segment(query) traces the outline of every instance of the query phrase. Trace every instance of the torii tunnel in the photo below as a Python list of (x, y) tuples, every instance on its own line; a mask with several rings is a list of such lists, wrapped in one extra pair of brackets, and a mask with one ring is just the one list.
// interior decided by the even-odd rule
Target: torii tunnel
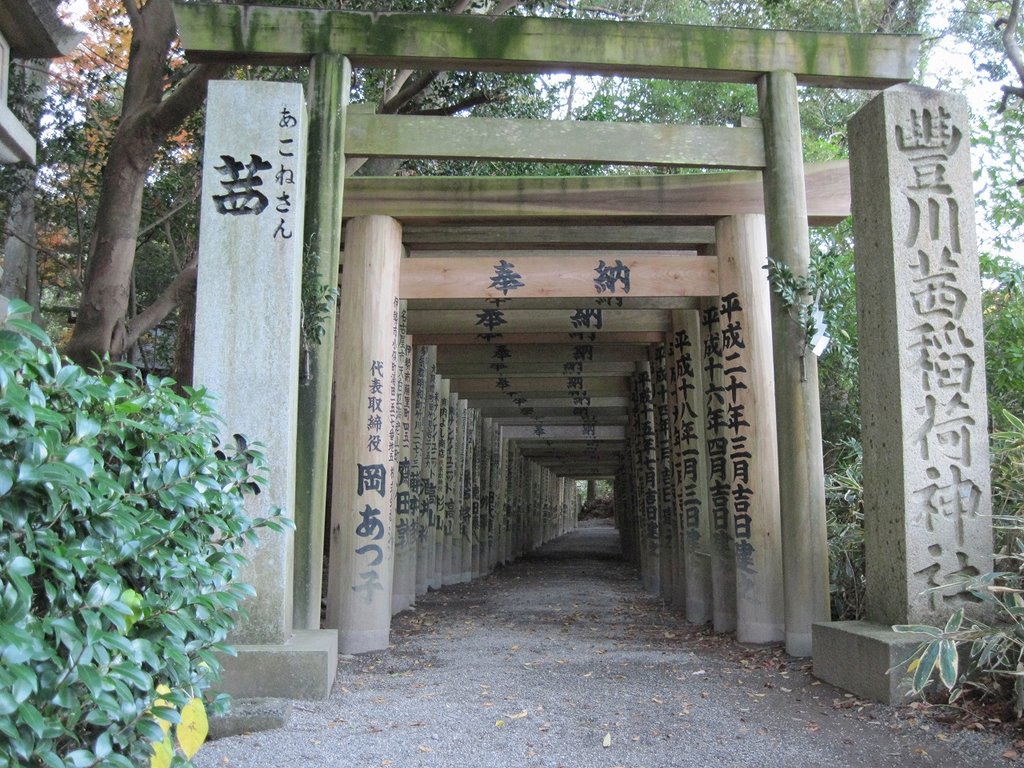
[[(267, 443), (271, 489), (259, 502), (293, 511), (295, 535), (268, 537), (247, 575), (260, 593), (235, 639), (241, 655), (226, 665), (225, 688), (244, 696), (324, 697), (331, 688), (337, 655), (387, 648), (391, 617), (428, 590), (479, 577), (575, 527), (580, 507), (579, 480), (609, 479), (614, 485), (615, 523), (648, 591), (744, 643), (784, 643), (792, 655), (817, 657), (818, 625), (829, 621), (827, 551), (816, 360), (802, 328), (771, 288), (765, 268), (770, 258), (800, 276), (809, 271), (808, 227), (834, 225), (851, 213), (851, 174), (856, 235), (888, 257), (908, 247), (907, 220), (877, 189), (909, 189), (897, 172), (879, 176), (908, 145), (942, 153), (945, 190), (961, 160), (948, 136), (967, 128), (958, 103), (924, 89), (891, 88), (877, 103), (907, 105), (904, 118), (865, 110), (860, 140), (868, 161), (803, 164), (797, 85), (883, 90), (907, 81), (915, 71), (916, 38), (502, 17), (379, 14), (182, 3), (174, 11), (190, 59), (311, 64), (309, 91), (290, 83), (218, 82), (210, 84), (203, 193), (195, 380), (220, 393), (228, 429), (250, 432)], [(377, 115), (371, 105), (349, 105), (350, 66), (596, 74), (757, 83), (761, 114), (737, 127), (592, 123)], [(545, 178), (345, 178), (345, 161), (365, 157), (497, 159), (709, 169), (710, 173)], [(895, 641), (872, 632), (916, 613), (891, 595), (920, 585), (906, 552), (930, 551), (892, 504), (885, 535), (903, 554), (901, 577), (878, 582), (869, 631), (850, 626), (822, 652), (822, 669), (849, 644), (880, 643), (874, 695), (885, 698)], [(866, 453), (876, 431), (910, 457), (917, 428), (884, 411), (919, 375), (894, 352), (914, 345), (872, 329), (874, 312), (861, 317), (863, 368), (908, 373), (909, 379), (887, 383), (864, 430)], [(337, 322), (327, 300), (315, 342), (301, 336), (300, 282), (332, 288), (341, 272)], [(906, 281), (871, 264), (863, 288), (884, 327)], [(959, 218), (947, 226), (931, 222), (932, 240), (972, 233), (974, 220)], [(982, 486), (978, 453), (958, 468)], [(322, 574), (327, 570), (326, 621), (321, 625)], [(935, 462), (913, 470), (935, 484)], [(904, 479), (905, 499), (921, 493)]]

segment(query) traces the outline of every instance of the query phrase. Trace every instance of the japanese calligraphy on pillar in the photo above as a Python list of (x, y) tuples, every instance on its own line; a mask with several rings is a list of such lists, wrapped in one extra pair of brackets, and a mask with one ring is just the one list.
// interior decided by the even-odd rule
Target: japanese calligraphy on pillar
[[(357, 493), (362, 508), (357, 511), (355, 533), (355, 553), (359, 559), (359, 582), (350, 588), (368, 604), (372, 603), (377, 592), (384, 590), (377, 567), (384, 561), (384, 548), (390, 546), (390, 542), (385, 541), (386, 525), (386, 516), (382, 509), (387, 509), (389, 466), (392, 462), (384, 452), (382, 445), (382, 432), (384, 428), (385, 366), (382, 360), (372, 360), (367, 377), (367, 401), (366, 448), (371, 457), (379, 459), (379, 463), (357, 463)], [(388, 450), (393, 452), (392, 443), (388, 441)]]
[(743, 362), (743, 350), (745, 346), (743, 326), (743, 307), (737, 293), (731, 293), (722, 297), (719, 312), (719, 321), (722, 344), (721, 352), (723, 361), (721, 391), (725, 408), (724, 425), (727, 442), (728, 465), (733, 518), (733, 537), (738, 576), (742, 581), (755, 573), (753, 562), (754, 548), (751, 543), (752, 533), (752, 499), (755, 492), (750, 486), (751, 442), (751, 425), (747, 418), (745, 398), (740, 395), (747, 387), (746, 380), (748, 372)]
[(676, 485), (682, 492), (683, 523), (688, 541), (695, 546), (700, 538), (700, 524), (703, 511), (699, 485), (704, 481), (699, 475), (700, 440), (697, 421), (696, 399), (694, 343), (685, 329), (679, 329), (672, 336), (673, 356), (673, 366), (670, 370), (670, 386), (674, 387), (678, 395), (675, 402), (673, 416), (675, 427), (675, 461)]
[(262, 147), (252, 147), (240, 153), (227, 148), (219, 154), (219, 163), (212, 167), (219, 175), (219, 191), (211, 196), (216, 212), (221, 215), (235, 217), (259, 217), (269, 210), (270, 223), (264, 227), (269, 230), (273, 240), (291, 240), (296, 234), (296, 205), (302, 194), (302, 178), (298, 167), (304, 158), (302, 151), (304, 131), (293, 105), (282, 103), (275, 110), (277, 117), (276, 125), (269, 128)]
[[(908, 210), (906, 236), (897, 258), (904, 273), (899, 281), (908, 288), (912, 315), (904, 330), (904, 341), (910, 350), (914, 376), (920, 386), (915, 387), (913, 448), (920, 462), (919, 479), (910, 490), (909, 522), (919, 537), (920, 555), (927, 554), (914, 572), (921, 590), (942, 586), (980, 573), (972, 557), (972, 526), (977, 524), (987, 490), (988, 463), (976, 461), (977, 454), (986, 458), (987, 429), (980, 315), (980, 291), (967, 289), (966, 268), (977, 258), (973, 248), (964, 249), (964, 229), (973, 226), (973, 219), (965, 222), (963, 210), (974, 205), (970, 187), (954, 188), (950, 165), (969, 163), (965, 129), (942, 103), (910, 110), (896, 124), (895, 146), (911, 169), (902, 192)], [(933, 610), (950, 599), (970, 599), (959, 585), (927, 594)]]
[(729, 442), (726, 432), (727, 423), (725, 390), (722, 384), (723, 358), (722, 337), (718, 330), (719, 324), (719, 308), (711, 306), (704, 309), (701, 317), (703, 344), (704, 397), (706, 420), (706, 449), (708, 464), (708, 482), (711, 523), (710, 528), (717, 547), (726, 548), (729, 544), (731, 488), (729, 482), (728, 464)]

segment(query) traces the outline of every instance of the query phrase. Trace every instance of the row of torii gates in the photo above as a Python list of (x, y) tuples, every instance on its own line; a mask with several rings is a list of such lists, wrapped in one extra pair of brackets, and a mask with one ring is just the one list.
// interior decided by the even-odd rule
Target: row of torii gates
[[(941, 465), (918, 446), (921, 429), (939, 431), (938, 423), (898, 410), (908, 388), (938, 393), (937, 368), (900, 334), (934, 309), (903, 320), (911, 265), (899, 266), (900, 248), (929, 253), (945, 237), (946, 265), (974, 313), (979, 297), (962, 252), (974, 252), (970, 202), (939, 221), (939, 197), (971, 201), (966, 145), (949, 139), (967, 130), (963, 100), (913, 87), (892, 88), (851, 124), (854, 195), (861, 305), (862, 369), (878, 385), (865, 393), (866, 486), (875, 472), (884, 493), (868, 555), (895, 572), (869, 579), (870, 626), (811, 630), (829, 619), (827, 551), (816, 360), (799, 325), (770, 289), (764, 267), (770, 257), (799, 275), (809, 268), (808, 226), (833, 225), (851, 212), (851, 174), (846, 162), (803, 165), (797, 85), (882, 89), (910, 80), (916, 60), (915, 38), (506, 17), (373, 14), (180, 2), (174, 10), (189, 58), (312, 65), (308, 95), (297, 84), (232, 81), (211, 83), (203, 187), (195, 381), (220, 394), (227, 427), (261, 439), (271, 464), (270, 489), (258, 502), (295, 511), (296, 534), (267, 539), (246, 575), (259, 593), (235, 639), (241, 655), (227, 663), (224, 688), (241, 696), (323, 697), (332, 684), (337, 655), (387, 647), (391, 617), (429, 589), (479, 576), (573, 527), (579, 507), (576, 480), (614, 477), (617, 524), (649, 590), (744, 643), (784, 642), (792, 655), (813, 655), (821, 675), (856, 690), (843, 671), (849, 659), (871, 678), (865, 693), (887, 699), (897, 685), (886, 671), (902, 648), (883, 625), (935, 617), (963, 592), (945, 591), (941, 605), (914, 596), (947, 573), (943, 510), (933, 498), (923, 518), (912, 513), (916, 473), (938, 487), (948, 469), (987, 494), (987, 463), (977, 434), (973, 455)], [(351, 66), (595, 74), (757, 83), (761, 115), (737, 128), (378, 115), (347, 101)], [(525, 160), (729, 169), (709, 174), (547, 178), (343, 178), (346, 156)], [(329, 312), (319, 346), (299, 339), (302, 268), (330, 285), (342, 269), (338, 333)], [(922, 167), (893, 165), (908, 149), (941, 155), (942, 173), (923, 189), (916, 223), (894, 189)], [(985, 398), (979, 324), (967, 353), (972, 371), (954, 405)], [(984, 536), (954, 545), (972, 567), (984, 568)], [(319, 622), (325, 529), (328, 536), (327, 630)], [(327, 505), (328, 439), (333, 421), (331, 500)], [(961, 533), (982, 507), (956, 514)], [(985, 430), (974, 415), (956, 428)], [(921, 557), (934, 559), (939, 571), (919, 568)], [(948, 322), (934, 334), (958, 334)]]

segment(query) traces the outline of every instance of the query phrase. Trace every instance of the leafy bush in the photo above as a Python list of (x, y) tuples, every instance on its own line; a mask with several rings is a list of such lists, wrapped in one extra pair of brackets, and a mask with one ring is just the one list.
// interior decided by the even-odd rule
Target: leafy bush
[[(14, 317), (0, 336), (0, 765), (63, 766), (133, 766), (148, 763), (160, 745), (154, 764), (168, 764), (174, 749), (168, 730), (185, 716), (191, 726), (203, 720), (194, 699), (216, 680), (220, 667), (214, 652), (230, 652), (224, 642), (241, 604), (254, 590), (235, 581), (244, 562), (242, 546), (255, 540), (257, 528), (283, 529), (283, 517), (251, 520), (243, 510), (243, 494), (258, 491), (263, 456), (239, 437), (235, 447), (218, 447), (216, 416), (204, 392), (173, 393), (170, 379), (135, 381), (126, 367), (94, 375), (62, 360), (41, 331), (24, 320)], [(177, 728), (178, 744), (188, 759), (206, 735)], [(215, 711), (227, 704), (224, 696), (214, 700)]]
[(831, 616), (833, 620), (852, 620), (863, 619), (865, 612), (865, 560), (863, 518), (862, 454), (859, 443), (849, 439), (825, 479), (827, 536), (829, 559)]
[(970, 591), (981, 600), (986, 617), (992, 616), (991, 624), (966, 616), (962, 608), (957, 610), (942, 628), (920, 625), (901, 625), (893, 628), (898, 632), (922, 632), (930, 638), (918, 647), (907, 670), (912, 673), (912, 690), (920, 694), (936, 676), (949, 695), (950, 701), (955, 701), (971, 688), (1002, 698), (1012, 698), (1017, 718), (1024, 717), (1024, 421), (1005, 411), (1003, 417), (1010, 428), (993, 434), (993, 493), (997, 538), (1003, 542), (997, 557), (1004, 570), (983, 574), (967, 583)]

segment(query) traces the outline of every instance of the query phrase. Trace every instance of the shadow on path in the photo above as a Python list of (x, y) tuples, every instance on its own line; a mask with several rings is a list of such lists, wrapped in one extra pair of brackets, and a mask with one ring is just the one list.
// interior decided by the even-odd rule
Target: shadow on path
[(635, 570), (618, 556), (618, 534), (606, 524), (584, 526), (483, 579), (429, 594), (394, 619), (391, 649), (342, 659), (332, 697), (328, 702), (297, 702), (286, 729), (224, 739), (204, 746), (195, 760), (199, 766), (310, 766), (477, 768), (662, 768), (668, 766), (871, 766), (1004, 766), (1009, 740), (983, 733), (952, 733), (909, 708), (897, 710), (858, 700), (808, 676), (808, 661), (786, 656), (780, 648), (750, 648), (686, 622), (681, 615), (643, 593)]

